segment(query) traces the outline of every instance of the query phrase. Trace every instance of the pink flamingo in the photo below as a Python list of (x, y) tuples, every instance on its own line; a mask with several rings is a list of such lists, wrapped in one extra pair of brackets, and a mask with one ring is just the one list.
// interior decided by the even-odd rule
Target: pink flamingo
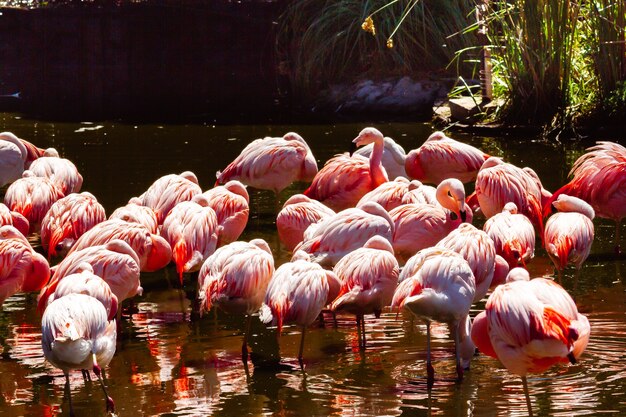
[(482, 166), (476, 178), (475, 191), (476, 198), (484, 215), (489, 218), (501, 212), (506, 204), (510, 202), (514, 202), (520, 214), (526, 215), (537, 228), (542, 236), (543, 231), (542, 208), (543, 188), (537, 176), (531, 174), (526, 170), (504, 162), (498, 157), (490, 157)]
[(325, 204), (337, 212), (355, 206), (360, 199), (368, 192), (374, 189), (381, 184), (388, 181), (388, 176), (381, 162), (384, 145), (382, 133), (375, 128), (369, 127), (362, 130), (358, 136), (353, 141), (357, 147), (373, 143), (373, 150), (369, 159), (358, 155), (349, 156), (348, 154), (337, 155), (328, 161), (315, 177), (311, 185), (304, 194)]
[(388, 213), (378, 203), (368, 202), (361, 207), (347, 209), (325, 218), (317, 223), (310, 225), (304, 233), (303, 240), (293, 251), (301, 250), (312, 255), (312, 260), (322, 265), (331, 267), (347, 254), (363, 246), (372, 236), (379, 235), (390, 241), (393, 233), (393, 222)]
[(103, 245), (117, 239), (122, 240), (128, 244), (138, 256), (141, 271), (146, 272), (153, 272), (163, 268), (172, 260), (172, 250), (169, 244), (164, 237), (151, 233), (146, 227), (138, 223), (130, 223), (117, 219), (110, 219), (97, 224), (81, 236), (70, 250), (68, 254), (93, 246)]
[(10, 210), (21, 214), (29, 221), (29, 232), (39, 232), (41, 225), (41, 221), (52, 205), (65, 195), (56, 187), (52, 181), (44, 177), (35, 177), (28, 171), (24, 172), (25, 177), (18, 179), (9, 186), (4, 197), (4, 203), (8, 206)]
[(385, 210), (389, 211), (401, 205), (412, 203), (436, 204), (436, 188), (427, 186), (416, 180), (410, 181), (403, 177), (398, 177), (394, 180), (383, 183), (373, 190), (364, 195), (359, 201), (357, 207), (368, 201), (373, 201), (381, 205)]
[(302, 367), (304, 341), (307, 327), (311, 325), (319, 315), (324, 307), (329, 303), (329, 299), (334, 299), (339, 292), (341, 284), (337, 277), (333, 272), (325, 270), (318, 264), (309, 261), (309, 255), (304, 252), (300, 251), (294, 254), (294, 259), (280, 266), (275, 272), (268, 285), (264, 303), (261, 309), (260, 319), (263, 323), (276, 325), (279, 336), (285, 323), (293, 323), (301, 327), (302, 331), (298, 359)]
[(91, 271), (109, 284), (111, 290), (118, 300), (118, 315), (122, 314), (120, 308), (123, 300), (142, 294), (143, 290), (140, 284), (140, 273), (139, 260), (134, 250), (125, 242), (121, 240), (114, 240), (104, 245), (95, 246), (75, 251), (67, 255), (55, 268), (54, 274), (46, 286), (42, 288), (38, 301), (38, 309), (40, 313), (44, 311), (48, 302), (48, 298), (55, 292), (57, 287), (64, 277), (81, 272), (87, 268), (86, 264), (91, 265)]
[[(498, 269), (496, 259), (497, 255), (494, 242), (487, 233), (479, 229), (468, 223), (463, 223), (456, 229), (451, 232), (443, 239), (436, 244), (436, 246), (446, 248), (454, 251), (463, 256), (470, 266), (475, 279), (476, 288), (473, 303), (481, 300), (486, 294), (490, 287), (495, 273), (498, 273), (497, 281), (503, 280), (508, 272), (508, 264), (505, 270)], [(502, 259), (501, 263), (506, 264), (506, 260)]]
[(316, 200), (311, 199), (303, 194), (297, 194), (292, 196), (284, 203), (283, 207), (277, 216), (276, 224), (280, 241), (282, 242), (289, 251), (293, 251), (298, 244), (303, 241), (303, 236), (305, 231), (310, 225), (318, 222), (327, 217), (335, 215), (334, 211)]
[(21, 178), (26, 160), (27, 154), (26, 146), (11, 132), (2, 132), (0, 135), (0, 187), (9, 184), (18, 179)]
[(380, 236), (373, 236), (366, 242), (364, 246), (349, 253), (336, 264), (333, 271), (342, 283), (338, 297), (331, 304), (331, 311), (345, 311), (356, 315), (356, 319), (359, 338), (359, 347), (364, 349), (366, 342), (364, 315), (374, 313), (376, 317), (379, 317), (384, 307), (390, 305), (398, 281), (399, 269), (398, 263), (394, 256), (393, 249), (388, 240)]
[(20, 231), (13, 226), (9, 225), (0, 226), (0, 240), (7, 240), (12, 239), (17, 240), (32, 248), (31, 244), (21, 231)]
[(108, 283), (100, 277), (94, 274), (92, 266), (88, 262), (80, 266), (81, 272), (68, 275), (62, 278), (47, 300), (48, 307), (53, 301), (69, 294), (85, 294), (95, 298), (102, 303), (105, 308), (109, 320), (114, 320), (118, 307), (118, 300), (116, 296), (112, 291)]
[(544, 207), (544, 215), (548, 215), (551, 209), (550, 203), (561, 194), (565, 194), (582, 199), (591, 205), (597, 217), (609, 219), (615, 221), (616, 225), (615, 241), (616, 249), (619, 253), (620, 229), (621, 220), (626, 216), (626, 193), (624, 192), (626, 183), (626, 148), (616, 143), (604, 141), (605, 142), (597, 142), (595, 146), (588, 148), (586, 153), (581, 156), (574, 164), (569, 174), (571, 181), (554, 192), (552, 198)]
[(0, 202), (0, 226), (8, 225), (13, 226), (18, 230), (25, 236), (27, 236), (29, 231), (29, 222), (23, 215), (18, 212), (12, 211), (4, 204)]
[(212, 208), (216, 214), (219, 227), (218, 236), (218, 246), (222, 246), (237, 240), (243, 232), (247, 224), (249, 216), (249, 195), (244, 185), (238, 180), (229, 181), (225, 184), (204, 192), (203, 195), (208, 202), (208, 206)]
[(558, 212), (551, 216), (546, 223), (543, 241), (547, 252), (558, 271), (560, 276), (568, 263), (572, 263), (578, 272), (589, 255), (594, 238), (594, 228), (592, 220), (595, 216), (593, 208), (583, 200), (563, 194), (559, 194), (556, 200), (552, 201), (552, 205)]
[(271, 190), (278, 194), (293, 182), (298, 181), (310, 182), (318, 172), (316, 161), (308, 145), (300, 135), (294, 132), (290, 132), (281, 137), (269, 137), (254, 140), (243, 149), (239, 156), (222, 171), (217, 172), (217, 184), (223, 184), (231, 180), (240, 180), (243, 184), (260, 189)]
[(427, 363), (428, 385), (432, 386), (434, 379), (434, 369), (431, 362), (430, 345), (430, 321), (442, 321), (448, 323), (454, 336), (457, 376), (460, 382), (463, 377), (463, 367), (461, 362), (460, 345), (461, 324), (465, 324), (475, 293), (475, 280), (469, 264), (461, 255), (448, 249), (436, 247), (432, 247), (420, 251), (407, 262), (400, 275), (399, 282), (392, 301), (392, 308), (405, 308), (426, 322), (427, 332)]
[(149, 207), (153, 209), (157, 218), (158, 224), (161, 225), (169, 212), (179, 202), (191, 200), (195, 195), (202, 193), (196, 175), (189, 171), (185, 171), (179, 175), (175, 174), (166, 175), (158, 179), (150, 186), (146, 192), (139, 197), (132, 198), (128, 203), (134, 203)]
[(484, 224), (483, 229), (494, 242), (497, 254), (503, 257), (507, 262), (510, 268), (514, 268), (520, 263), (524, 266), (533, 258), (535, 247), (535, 231), (531, 222), (526, 216), (517, 212), (517, 206), (511, 202), (505, 205), (502, 212), (488, 219)]
[(419, 148), (409, 152), (406, 158), (405, 169), (410, 178), (429, 183), (438, 184), (445, 179), (454, 178), (466, 183), (474, 180), (482, 164), (490, 156), (474, 147), (447, 137), (443, 132), (433, 132)]
[(389, 214), (394, 222), (394, 230), (392, 242), (396, 256), (401, 262), (405, 261), (420, 250), (434, 245), (462, 223), (466, 221), (471, 222), (472, 218), (471, 210), (465, 204), (465, 193), (463, 184), (458, 179), (448, 179), (443, 181), (437, 186), (436, 197), (439, 204), (437, 206), (428, 204), (406, 204), (393, 209)]
[(33, 161), (29, 169), (35, 176), (48, 178), (60, 189), (64, 196), (73, 193), (78, 193), (82, 187), (83, 179), (76, 167), (70, 160), (64, 158), (43, 156)]
[(230, 314), (246, 314), (246, 321), (242, 349), (242, 360), (247, 367), (248, 350), (247, 342), (251, 321), (251, 314), (258, 312), (262, 305), (268, 285), (274, 272), (274, 260), (269, 246), (263, 239), (253, 239), (249, 243), (237, 241), (217, 249), (203, 264), (198, 277), (199, 290), (200, 312), (209, 311), (214, 305)]
[(79, 194), (73, 193), (56, 201), (50, 208), (42, 220), (41, 225), (41, 241), (44, 251), (48, 253), (49, 258), (59, 255), (63, 255), (67, 253), (79, 237), (97, 224), (105, 220), (106, 218), (105, 210), (93, 195), (87, 192), (84, 192)]
[(161, 233), (172, 249), (172, 259), (175, 263), (181, 286), (183, 285), (183, 273), (198, 271), (206, 259), (216, 250), (217, 244), (218, 222), (216, 214), (212, 208), (208, 206), (208, 202), (203, 195), (197, 195), (193, 200), (179, 203), (170, 211), (163, 223)]
[(50, 269), (48, 263), (44, 257), (37, 253), (32, 248), (23, 237), (19, 237), (22, 233), (14, 233), (17, 231), (11, 226), (3, 226), (0, 230), (0, 236), (4, 236), (0, 240), (0, 305), (9, 297), (19, 292), (30, 292), (40, 290), (47, 282), (50, 277)]
[(107, 392), (103, 379), (101, 367), (109, 364), (114, 355), (116, 347), (116, 325), (114, 321), (108, 321), (104, 306), (96, 299), (88, 295), (82, 294), (70, 294), (53, 301), (45, 311), (42, 318), (42, 346), (44, 355), (48, 361), (56, 367), (62, 370), (66, 378), (66, 389), (69, 401), (70, 415), (74, 415), (72, 406), (69, 376), (69, 371), (73, 369), (92, 369), (98, 378), (105, 396), (106, 408), (107, 412), (114, 412), (114, 402)]
[[(383, 140), (384, 147), (381, 162), (387, 173), (389, 179), (401, 177), (407, 178), (405, 167), (406, 153), (404, 149), (392, 139), (388, 137), (384, 137)], [(356, 150), (354, 154), (362, 156), (369, 159), (373, 151), (374, 146), (373, 142)]]
[(127, 205), (116, 209), (109, 217), (109, 219), (118, 219), (132, 223), (138, 223), (144, 226), (153, 234), (157, 234), (159, 224), (155, 212), (152, 208), (133, 203), (128, 203)]
[(556, 363), (567, 362), (575, 363), (586, 347), (590, 333), (590, 326), (586, 317), (578, 313), (575, 303), (566, 291), (552, 280), (536, 278), (529, 281), (524, 279), (513, 281), (497, 287), (486, 302), (485, 311), (475, 317), (472, 330), (472, 339), (481, 352), (489, 356), (499, 359), (510, 372), (521, 376), (530, 417), (532, 413), (526, 377), (527, 373), (541, 373)]

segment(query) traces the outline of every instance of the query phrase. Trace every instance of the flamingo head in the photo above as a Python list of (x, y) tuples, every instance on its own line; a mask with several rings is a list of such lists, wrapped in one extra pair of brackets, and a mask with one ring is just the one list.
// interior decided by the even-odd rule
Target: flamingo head
[(579, 198), (571, 196), (564, 194), (560, 194), (551, 204), (553, 211), (566, 212), (577, 212), (582, 214), (593, 220), (595, 216), (595, 212), (591, 205), (590, 205), (585, 201)]
[(242, 196), (249, 204), (249, 195), (248, 193), (245, 185), (239, 181), (235, 180), (232, 180), (227, 182), (224, 186), (229, 192)]
[(384, 143), (384, 137), (382, 133), (378, 129), (371, 127), (367, 127), (361, 131), (357, 137), (352, 141), (358, 147), (366, 145), (372, 143)]
[(530, 276), (528, 271), (524, 268), (520, 267), (515, 267), (510, 270), (506, 277), (505, 282), (507, 283), (515, 281), (528, 281), (530, 280)]
[(46, 259), (41, 255), (37, 253), (33, 253), (32, 261), (30, 265), (31, 269), (22, 285), (22, 291), (26, 292), (39, 291), (48, 283), (50, 276), (50, 268)]
[(453, 215), (451, 216), (453, 221), (460, 218), (463, 223), (468, 220), (468, 212), (469, 214), (469, 220), (471, 223), (471, 209), (465, 204), (465, 192), (463, 183), (459, 180), (454, 178), (450, 178), (441, 182), (437, 187), (436, 196), (437, 200), (441, 206), (451, 211)]
[(426, 141), (437, 141), (442, 140), (447, 138), (447, 137), (444, 132), (440, 131), (435, 131), (437, 132), (434, 132), (428, 137)]
[(151, 272), (156, 271), (166, 266), (172, 258), (172, 249), (168, 242), (162, 237), (155, 234), (151, 234), (151, 245), (144, 269), (145, 272)]

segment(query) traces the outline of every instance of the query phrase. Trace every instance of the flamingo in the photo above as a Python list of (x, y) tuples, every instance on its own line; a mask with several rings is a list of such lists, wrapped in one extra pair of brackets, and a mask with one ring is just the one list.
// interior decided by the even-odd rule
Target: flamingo
[(325, 218), (319, 222), (309, 226), (304, 234), (303, 240), (293, 251), (302, 250), (312, 255), (312, 260), (326, 267), (331, 267), (347, 254), (363, 246), (372, 236), (379, 235), (391, 241), (393, 230), (393, 222), (389, 215), (379, 204), (372, 202), (367, 202), (360, 207), (347, 209)]
[(155, 212), (152, 208), (133, 203), (128, 203), (127, 205), (117, 208), (109, 217), (109, 219), (118, 219), (132, 223), (138, 223), (144, 226), (153, 234), (158, 234), (158, 221)]
[[(446, 248), (454, 251), (463, 256), (470, 266), (475, 279), (476, 288), (473, 302), (477, 302), (485, 296), (491, 285), (495, 273), (498, 272), (498, 276), (504, 278), (508, 272), (508, 264), (505, 271), (501, 271), (496, 268), (497, 264), (496, 257), (498, 257), (494, 243), (487, 233), (479, 229), (468, 223), (463, 223), (456, 229), (451, 232), (444, 238), (435, 245)], [(501, 263), (506, 264), (506, 260), (502, 259)], [(500, 281), (502, 279), (497, 277), (496, 280)]]
[(244, 185), (240, 181), (232, 180), (223, 185), (204, 192), (203, 195), (208, 202), (208, 206), (212, 208), (217, 216), (217, 221), (219, 226), (218, 237), (218, 247), (232, 242), (237, 240), (243, 232), (247, 224), (249, 216), (249, 195)]
[(609, 219), (616, 222), (615, 243), (616, 249), (619, 253), (620, 229), (621, 220), (626, 216), (626, 148), (614, 142), (600, 141), (594, 146), (587, 149), (585, 154), (578, 158), (574, 164), (569, 174), (571, 181), (555, 191), (551, 199), (544, 206), (544, 215), (548, 215), (551, 209), (550, 203), (561, 194), (565, 194), (582, 199), (591, 205), (597, 217)]
[[(552, 280), (542, 278), (526, 279), (522, 278), (497, 287), (488, 299), (485, 308), (474, 320), (471, 337), (480, 351), (489, 356), (499, 359), (508, 370), (522, 378), (529, 413), (532, 417), (532, 409), (529, 396), (526, 375), (530, 373), (540, 373), (557, 363), (575, 363), (586, 347), (590, 333), (590, 326), (586, 317), (578, 312), (575, 303), (566, 291)], [(514, 275), (518, 268), (511, 271)]]
[(50, 208), (42, 220), (41, 225), (41, 241), (44, 251), (48, 253), (49, 258), (59, 255), (63, 255), (69, 251), (78, 238), (97, 224), (103, 222), (106, 218), (105, 210), (92, 193), (84, 192), (79, 194), (73, 193), (56, 201)]
[(462, 223), (466, 221), (471, 222), (472, 218), (471, 209), (465, 205), (465, 191), (462, 183), (456, 179), (448, 179), (441, 182), (437, 187), (436, 196), (439, 205), (421, 204), (406, 204), (393, 209), (389, 214), (394, 224), (394, 230), (392, 242), (396, 256), (401, 261), (405, 261), (420, 250), (434, 245)]
[(543, 241), (547, 252), (558, 271), (560, 276), (568, 263), (572, 263), (578, 272), (589, 255), (594, 238), (594, 232), (593, 219), (595, 215), (593, 208), (587, 203), (581, 199), (561, 194), (552, 202), (552, 206), (559, 211), (550, 217), (546, 224)]
[(246, 315), (246, 321), (242, 349), (242, 362), (247, 365), (248, 352), (247, 345), (248, 334), (251, 323), (251, 314), (258, 312), (262, 305), (268, 285), (274, 272), (274, 260), (269, 245), (263, 239), (254, 239), (249, 242), (243, 242), (237, 241), (217, 249), (203, 264), (198, 277), (200, 312), (209, 311), (214, 305), (230, 314), (242, 314)]
[(436, 188), (424, 185), (420, 182), (416, 180), (410, 181), (403, 177), (398, 177), (394, 180), (383, 183), (373, 190), (367, 193), (361, 198), (357, 204), (359, 206), (367, 201), (374, 201), (381, 205), (385, 210), (389, 211), (401, 205), (412, 203), (436, 204)]
[(496, 157), (490, 157), (481, 167), (476, 179), (475, 190), (476, 198), (484, 215), (489, 218), (501, 212), (506, 204), (510, 202), (514, 202), (520, 214), (526, 215), (537, 228), (541, 235), (543, 234), (542, 197), (542, 186), (537, 176), (529, 174), (528, 171), (506, 162)]
[(69, 160), (64, 158), (43, 156), (33, 161), (29, 168), (32, 173), (39, 177), (47, 177), (60, 189), (64, 196), (73, 193), (78, 193), (82, 186), (83, 180), (82, 176), (78, 171), (75, 165)]
[(362, 130), (353, 141), (357, 146), (373, 144), (373, 150), (369, 159), (356, 154), (351, 157), (347, 154), (338, 155), (329, 160), (314, 178), (312, 184), (304, 193), (309, 197), (320, 201), (334, 210), (338, 211), (355, 206), (360, 199), (368, 192), (374, 189), (381, 184), (388, 181), (388, 176), (381, 162), (384, 145), (382, 132), (374, 128), (369, 127)]
[(158, 224), (161, 225), (169, 212), (179, 202), (191, 200), (196, 195), (202, 193), (196, 175), (188, 170), (179, 175), (175, 174), (166, 175), (158, 179), (148, 188), (146, 192), (139, 197), (132, 198), (129, 202), (149, 207), (153, 209), (157, 218)]
[(303, 362), (303, 353), (304, 341), (307, 327), (313, 323), (327, 304), (338, 295), (341, 284), (338, 278), (333, 272), (325, 270), (318, 264), (309, 261), (309, 255), (302, 251), (295, 252), (293, 260), (282, 265), (275, 271), (268, 285), (263, 306), (260, 313), (260, 319), (263, 323), (276, 325), (279, 336), (285, 323), (293, 323), (301, 327), (302, 332), (298, 357), (301, 367)]
[[(407, 177), (405, 167), (406, 153), (404, 149), (392, 139), (388, 137), (384, 137), (383, 140), (384, 147), (381, 162), (387, 173), (389, 178)], [(362, 156), (369, 159), (373, 151), (374, 144), (369, 144), (356, 150), (354, 154)]]
[(434, 369), (431, 362), (430, 341), (430, 321), (442, 321), (448, 323), (454, 336), (457, 376), (459, 382), (463, 377), (463, 367), (461, 362), (460, 337), (462, 332), (461, 325), (465, 326), (470, 307), (473, 301), (476, 289), (474, 276), (468, 263), (462, 256), (455, 252), (445, 248), (431, 247), (421, 251), (409, 259), (399, 276), (399, 283), (392, 300), (392, 308), (405, 308), (426, 322), (427, 334), (427, 364), (428, 386), (432, 386), (434, 379)]
[(455, 178), (464, 183), (474, 180), (484, 161), (490, 156), (470, 145), (455, 140), (446, 136), (443, 132), (437, 131), (430, 135), (428, 139), (418, 148), (409, 152), (406, 158), (405, 168), (409, 177), (423, 182), (437, 184), (448, 178)]
[(30, 292), (40, 290), (47, 282), (50, 277), (50, 271), (49, 264), (43, 256), (35, 252), (25, 239), (19, 232), (11, 226), (4, 226), (0, 228), (0, 263), (0, 306), (9, 297), (19, 292)]
[(316, 160), (304, 139), (298, 134), (294, 132), (288, 132), (282, 137), (269, 137), (254, 140), (243, 149), (239, 156), (222, 171), (217, 172), (217, 184), (223, 184), (231, 180), (240, 180), (243, 184), (260, 189), (271, 190), (278, 194), (293, 182), (298, 181), (310, 182), (314, 178), (318, 171)]
[(216, 214), (203, 195), (198, 195), (191, 201), (181, 202), (172, 209), (164, 220), (161, 231), (162, 235), (172, 248), (172, 259), (175, 263), (181, 286), (183, 285), (183, 273), (198, 271), (206, 259), (216, 250), (218, 237), (218, 222)]
[(153, 272), (163, 268), (172, 260), (172, 250), (169, 244), (164, 237), (152, 233), (144, 226), (138, 223), (131, 223), (118, 219), (110, 219), (97, 224), (78, 238), (73, 247), (70, 249), (69, 254), (94, 246), (103, 245), (117, 239), (122, 240), (128, 244), (138, 256), (141, 271), (146, 272)]
[(501, 256), (507, 261), (509, 268), (513, 268), (521, 264), (525, 266), (534, 256), (535, 244), (535, 231), (531, 222), (525, 215), (517, 213), (517, 207), (515, 203), (509, 202), (504, 207), (502, 212), (488, 219), (484, 224), (483, 229), (494, 242), (497, 254)]
[(366, 341), (364, 315), (374, 313), (376, 317), (380, 316), (382, 309), (390, 304), (398, 282), (399, 268), (398, 262), (395, 257), (391, 243), (383, 237), (375, 235), (371, 237), (364, 246), (349, 253), (336, 264), (333, 271), (342, 283), (339, 295), (331, 304), (331, 311), (345, 311), (356, 315), (356, 319), (359, 336), (359, 347), (364, 349)]
[(0, 202), (0, 226), (9, 225), (14, 226), (17, 230), (25, 236), (27, 236), (29, 231), (29, 222), (22, 214), (18, 212), (12, 211), (4, 204)]
[(107, 314), (108, 320), (114, 320), (118, 307), (118, 301), (117, 296), (112, 292), (108, 283), (100, 277), (94, 274), (92, 266), (88, 262), (80, 266), (81, 272), (68, 275), (61, 279), (55, 289), (50, 295), (46, 302), (48, 306), (55, 300), (60, 298), (69, 294), (85, 294), (95, 298), (102, 303), (105, 308)]
[(298, 244), (303, 241), (303, 236), (306, 229), (312, 224), (317, 223), (323, 219), (337, 214), (334, 211), (316, 200), (311, 199), (303, 194), (297, 194), (292, 196), (284, 203), (283, 207), (277, 215), (276, 224), (280, 241), (282, 242), (289, 251), (293, 251)]
[(86, 264), (91, 266), (90, 270), (109, 284), (111, 290), (118, 300), (118, 316), (120, 312), (121, 303), (126, 299), (142, 294), (143, 290), (140, 284), (140, 273), (139, 260), (134, 250), (125, 242), (121, 240), (114, 240), (103, 245), (88, 247), (84, 249), (75, 251), (67, 255), (55, 268), (54, 274), (46, 286), (42, 288), (38, 300), (38, 309), (40, 313), (44, 311), (48, 302), (48, 298), (55, 292), (57, 287), (64, 277), (72, 274), (79, 273), (88, 268)]
[(0, 135), (0, 187), (13, 182), (21, 177), (24, 170), (27, 154), (26, 146), (11, 132), (2, 132)]
[(51, 364), (63, 371), (66, 379), (66, 389), (69, 401), (70, 415), (74, 415), (72, 406), (69, 376), (69, 371), (73, 369), (87, 369), (91, 368), (98, 378), (104, 393), (107, 412), (114, 412), (114, 402), (108, 394), (103, 380), (102, 367), (109, 364), (114, 355), (116, 347), (116, 325), (114, 321), (108, 321), (104, 306), (96, 299), (88, 295), (82, 294), (70, 294), (53, 301), (45, 311), (42, 318), (42, 346), (44, 355)]
[(4, 203), (11, 210), (21, 214), (29, 221), (29, 232), (39, 232), (41, 225), (41, 221), (52, 205), (65, 195), (58, 189), (50, 179), (43, 177), (34, 177), (30, 171), (24, 171), (24, 177), (17, 180), (9, 186), (4, 197)]

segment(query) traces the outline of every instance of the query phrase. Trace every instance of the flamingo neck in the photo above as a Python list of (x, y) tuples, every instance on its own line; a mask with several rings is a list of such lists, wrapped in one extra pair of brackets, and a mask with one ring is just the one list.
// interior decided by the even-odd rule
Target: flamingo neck
[(383, 183), (388, 181), (388, 177), (386, 172), (382, 164), (382, 157), (384, 148), (384, 144), (383, 140), (375, 140), (372, 153), (370, 157), (370, 173), (372, 180), (377, 186)]

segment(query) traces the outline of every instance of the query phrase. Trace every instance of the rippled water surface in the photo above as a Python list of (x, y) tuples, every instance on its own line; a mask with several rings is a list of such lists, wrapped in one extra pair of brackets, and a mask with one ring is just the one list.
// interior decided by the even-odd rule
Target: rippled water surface
[[(436, 382), (431, 392), (426, 389), (425, 325), (389, 310), (378, 319), (366, 316), (367, 349), (359, 352), (353, 316), (339, 316), (335, 327), (329, 314), (325, 316), (325, 326), (314, 324), (306, 334), (304, 373), (296, 360), (300, 337), (299, 329), (287, 327), (280, 339), (256, 319), (252, 325), (252, 359), (247, 373), (240, 359), (244, 319), (213, 311), (200, 318), (193, 311), (196, 275), (188, 275), (182, 289), (172, 266), (165, 270), (142, 275), (143, 296), (124, 302), (124, 316), (115, 356), (106, 371), (110, 395), (115, 399), (118, 416), (188, 415), (241, 416), (255, 415), (316, 416), (527, 415), (520, 378), (510, 375), (496, 360), (480, 355), (474, 358), (462, 384), (456, 384), (452, 342), (445, 325), (433, 325), (433, 342)], [(241, 126), (185, 125), (134, 125), (115, 123), (54, 123), (22, 119), (12, 114), (0, 114), (0, 131), (9, 130), (41, 147), (55, 146), (63, 156), (73, 160), (84, 177), (83, 189), (96, 195), (109, 213), (143, 191), (159, 176), (190, 170), (196, 173), (204, 190), (213, 186), (216, 171), (232, 160), (248, 142), (259, 137), (281, 135), (292, 129), (307, 139), (320, 165), (334, 154), (345, 151), (364, 124)], [(625, 257), (613, 255), (614, 224), (598, 219), (593, 251), (576, 280), (573, 271), (566, 271), (563, 282), (591, 323), (592, 333), (588, 348), (577, 365), (552, 368), (549, 372), (528, 379), (535, 414), (560, 416), (602, 414), (626, 415), (626, 334)], [(6, 300), (0, 313), (0, 415), (28, 416), (69, 415), (62, 373), (44, 361), (40, 343), (40, 318), (35, 310), (36, 294), (20, 294)], [(553, 190), (563, 183), (572, 162), (595, 140), (615, 140), (601, 137), (565, 144), (551, 144), (526, 138), (492, 138), (453, 134), (450, 135), (520, 165), (535, 168), (546, 188)], [(306, 185), (298, 183), (281, 193), (279, 203), (271, 192), (251, 190), (251, 217), (242, 239), (265, 238), (273, 248), (277, 267), (291, 256), (278, 243), (274, 222), (277, 207), (290, 195), (303, 190)], [(80, 372), (71, 373), (71, 387), (76, 415), (106, 416), (103, 398), (97, 382), (84, 382)], [(433, 128), (422, 124), (385, 124), (376, 126), (409, 150), (421, 144)], [(553, 274), (552, 265), (542, 248), (528, 266), (533, 275)], [(37, 246), (37, 236), (30, 239)]]

